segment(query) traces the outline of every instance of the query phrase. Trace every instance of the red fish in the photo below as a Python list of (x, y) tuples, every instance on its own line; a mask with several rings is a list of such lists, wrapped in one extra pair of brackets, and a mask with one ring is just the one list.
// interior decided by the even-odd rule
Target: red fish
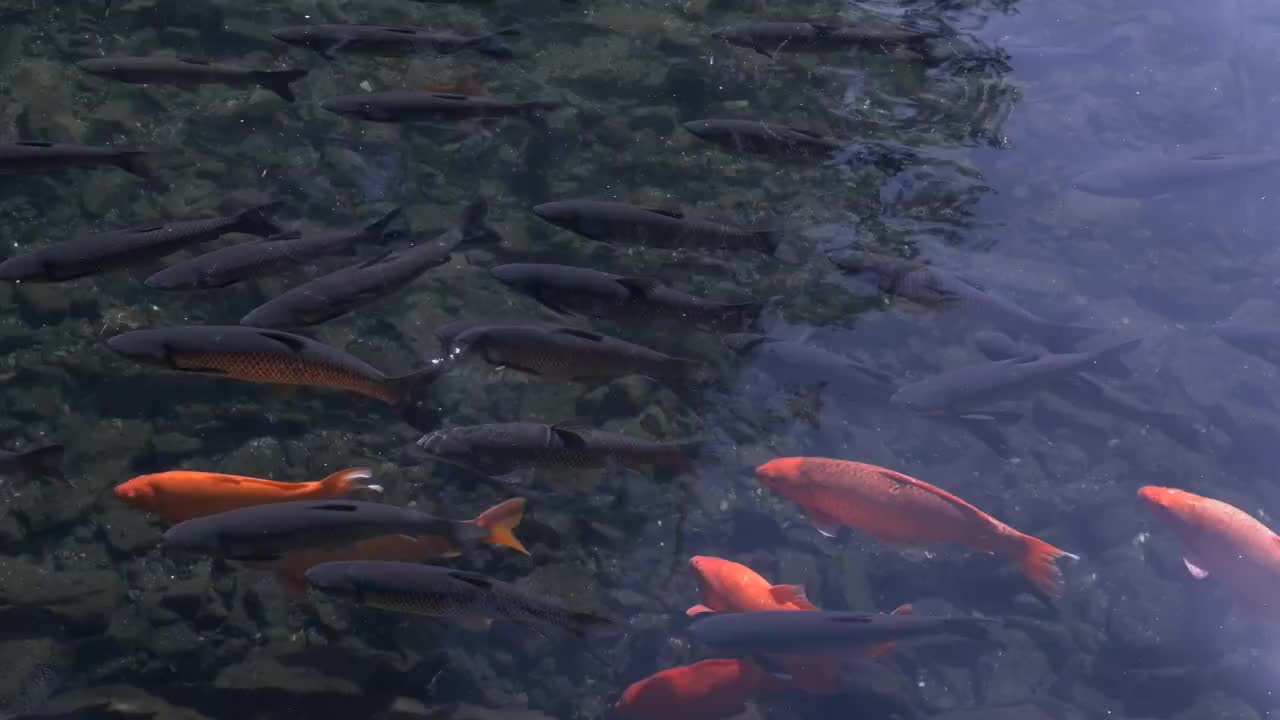
[(743, 612), (777, 610), (814, 610), (818, 609), (807, 598), (802, 587), (795, 585), (771, 585), (767, 580), (745, 565), (715, 557), (695, 556), (689, 560), (689, 566), (701, 589), (703, 602), (688, 609), (687, 614), (691, 616), (703, 612)]
[(766, 672), (750, 659), (711, 659), (662, 671), (632, 684), (624, 692), (615, 706), (615, 717), (621, 720), (717, 720), (733, 716), (744, 711), (746, 702), (754, 697), (783, 689), (784, 682)]
[[(696, 556), (690, 559), (690, 568), (701, 588), (703, 603), (689, 608), (688, 615), (710, 612), (749, 612), (782, 610), (801, 611), (819, 610), (808, 599), (802, 587), (795, 585), (774, 585), (747, 566), (720, 558), (707, 556)], [(781, 662), (796, 688), (813, 693), (838, 692), (842, 687), (841, 678), (844, 661), (850, 658), (848, 654), (837, 653), (787, 658)], [(857, 651), (856, 656), (879, 657), (893, 651), (892, 642)], [(911, 612), (911, 605), (901, 605), (892, 614), (906, 614)]]
[[(445, 538), (438, 536), (421, 536), (387, 535), (363, 540), (342, 548), (319, 548), (291, 551), (279, 559), (258, 566), (274, 573), (283, 585), (296, 594), (305, 594), (307, 586), (304, 574), (313, 566), (326, 562), (366, 560), (410, 562), (426, 562), (434, 559), (458, 556), (462, 552)], [(514, 528), (521, 522), (526, 504), (524, 498), (512, 498), (498, 504), (484, 512), (470, 522), (491, 532), (483, 542), (508, 547), (528, 556), (527, 550), (514, 533)]]
[(356, 491), (382, 492), (380, 486), (365, 483), (373, 476), (370, 468), (351, 468), (336, 472), (318, 482), (281, 482), (250, 477), (198, 471), (173, 471), (136, 477), (114, 488), (115, 496), (132, 507), (157, 514), (168, 524), (173, 525), (190, 519), (263, 504), (344, 496)]
[(1212, 576), (1227, 590), (1239, 608), (1255, 615), (1277, 617), (1280, 605), (1280, 537), (1253, 516), (1227, 503), (1173, 488), (1146, 486), (1137, 491), (1139, 499), (1173, 531), (1182, 545), (1184, 563), (1192, 576), (1201, 579)]
[(819, 532), (832, 537), (840, 526), (863, 530), (886, 542), (916, 544), (942, 542), (959, 544), (1015, 560), (1025, 576), (1041, 591), (1054, 598), (1062, 596), (1064, 581), (1055, 559), (1076, 556), (1016, 530), (944, 490), (901, 473), (865, 463), (822, 458), (788, 457), (771, 460), (756, 469), (757, 478), (773, 491), (801, 505)]

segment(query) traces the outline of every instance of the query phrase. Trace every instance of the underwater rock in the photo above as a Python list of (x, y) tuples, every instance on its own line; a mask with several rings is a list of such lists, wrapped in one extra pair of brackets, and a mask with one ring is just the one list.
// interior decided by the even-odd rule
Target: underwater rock
[(146, 513), (127, 507), (112, 498), (105, 502), (99, 521), (99, 526), (105, 542), (112, 551), (121, 556), (132, 557), (157, 544), (160, 539), (160, 529), (149, 521)]
[(19, 283), (14, 290), (19, 310), (28, 322), (36, 326), (57, 324), (67, 317), (73, 304), (73, 293), (62, 285), (38, 283)]
[(68, 624), (81, 630), (99, 632), (110, 624), (111, 615), (124, 597), (123, 583), (114, 571), (65, 569), (51, 570), (13, 558), (0, 557), (0, 606), (45, 610)]
[(242, 662), (223, 669), (213, 680), (213, 687), (240, 690), (267, 689), (302, 694), (318, 693), (326, 694), (359, 695), (363, 690), (349, 678), (325, 673), (315, 668), (304, 665), (285, 665), (268, 648), (252, 651)]
[(43, 709), (47, 700), (65, 684), (72, 670), (72, 654), (69, 648), (49, 637), (32, 638), (13, 640), (0, 644), (0, 652), (5, 659), (0, 665), (0, 716), (7, 717), (37, 712)]
[(1249, 705), (1239, 698), (1234, 698), (1218, 692), (1210, 692), (1200, 697), (1193, 706), (1172, 716), (1172, 720), (1259, 720), (1259, 714)]
[(108, 685), (72, 690), (54, 697), (41, 707), (35, 718), (162, 718), (166, 720), (209, 720), (206, 716), (188, 708), (177, 706), (135, 687), (124, 685)]

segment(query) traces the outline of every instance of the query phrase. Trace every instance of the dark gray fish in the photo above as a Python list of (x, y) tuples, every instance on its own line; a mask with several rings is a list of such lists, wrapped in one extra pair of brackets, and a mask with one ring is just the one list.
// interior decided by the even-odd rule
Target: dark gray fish
[(318, 24), (283, 27), (272, 31), (273, 37), (288, 44), (313, 50), (327, 59), (333, 60), (337, 54), (353, 54), (382, 57), (395, 57), (426, 53), (448, 54), (468, 50), (499, 59), (513, 58), (512, 49), (501, 40), (505, 37), (518, 36), (521, 32), (516, 28), (507, 28), (483, 35), (466, 36), (450, 32), (435, 32), (416, 27), (344, 24)]
[(493, 276), (505, 284), (530, 296), (554, 312), (617, 319), (644, 318), (679, 318), (701, 323), (728, 325), (738, 327), (755, 319), (763, 308), (759, 302), (721, 303), (694, 296), (669, 288), (650, 278), (620, 276), (591, 269), (555, 264), (518, 263), (498, 266), (491, 269)]
[[(1177, 441), (1194, 448), (1202, 443), (1201, 433), (1188, 419), (1175, 413), (1162, 411), (1126, 394), (1085, 372), (1077, 372), (1061, 377), (1058, 382), (1049, 384), (1045, 390), (1058, 393), (1075, 404), (1091, 404), (1110, 414), (1158, 429)], [(1003, 361), (1038, 351), (1001, 333), (993, 331), (981, 331), (971, 338), (976, 349), (991, 361)], [(1091, 370), (1102, 369), (1105, 358), (1096, 362)]]
[(144, 281), (148, 287), (164, 290), (182, 290), (222, 288), (246, 280), (287, 270), (328, 254), (350, 251), (353, 245), (365, 243), (380, 243), (387, 240), (387, 227), (400, 216), (401, 210), (397, 208), (366, 227), (324, 231), (303, 236), (295, 232), (271, 237), (258, 242), (242, 243), (219, 249), (171, 266), (152, 275)]
[(451, 252), (465, 241), (496, 238), (498, 234), (484, 223), (488, 204), (482, 199), (477, 199), (466, 207), (460, 224), (432, 240), (404, 249), (392, 251), (359, 264), (338, 270), (297, 286), (255, 308), (241, 319), (241, 325), (270, 328), (300, 327), (319, 324), (381, 299), (409, 285), (425, 272), (448, 261)]
[(1088, 369), (1100, 358), (1128, 351), (1140, 344), (1143, 338), (1131, 338), (1091, 352), (1060, 354), (1045, 353), (1028, 355), (955, 369), (901, 387), (891, 398), (895, 404), (913, 411), (931, 414), (963, 414), (976, 411), (986, 402), (1013, 393), (1056, 381), (1066, 375)]
[(62, 466), (65, 450), (63, 445), (49, 445), (21, 452), (15, 452), (0, 450), (0, 473), (20, 475), (29, 479), (43, 479), (65, 481)]
[(16, 143), (0, 144), (0, 174), (29, 174), (54, 172), (70, 168), (96, 167), (104, 165), (111, 165), (146, 179), (150, 175), (141, 161), (148, 151), (96, 146), (29, 141)]
[(1096, 195), (1124, 198), (1147, 198), (1200, 189), (1275, 168), (1280, 162), (1280, 154), (1273, 153), (1243, 154), (1212, 153), (1186, 158), (1149, 157), (1082, 173), (1071, 182), (1074, 188)]
[(1029, 335), (1036, 338), (1052, 349), (1070, 349), (1086, 338), (1100, 333), (1100, 329), (1053, 322), (1041, 317), (994, 293), (974, 281), (923, 262), (887, 255), (862, 251), (851, 251), (830, 256), (830, 260), (845, 272), (866, 278), (876, 283), (881, 293), (930, 307), (963, 311), (1010, 332)]
[(596, 241), (608, 243), (617, 241), (673, 249), (688, 248), (753, 249), (772, 254), (781, 242), (782, 234), (779, 230), (754, 230), (735, 227), (687, 216), (679, 210), (652, 208), (615, 202), (574, 199), (546, 203), (535, 206), (532, 211), (542, 219)]
[(492, 475), (504, 475), (526, 466), (590, 468), (603, 467), (613, 461), (626, 465), (686, 466), (699, 451), (703, 441), (658, 442), (605, 431), (522, 422), (457, 427), (432, 432), (421, 438), (417, 445), (436, 458)]
[(713, 369), (697, 361), (670, 356), (652, 349), (590, 331), (543, 323), (510, 321), (450, 324), (437, 329), (437, 336), (446, 347), (446, 354), (452, 358), (477, 355), (492, 365), (509, 368), (550, 379), (582, 380), (615, 378), (635, 374), (676, 381), (709, 382), (717, 377)]
[(1276, 365), (1280, 367), (1280, 323), (1266, 317), (1258, 317), (1249, 315), (1231, 317), (1211, 325), (1212, 332), (1224, 341), (1236, 348)]
[(887, 374), (844, 356), (800, 342), (790, 341), (749, 333), (734, 333), (725, 336), (722, 341), (743, 363), (750, 363), (760, 368), (780, 384), (790, 386), (817, 386), (822, 390), (851, 400), (887, 402), (897, 388), (893, 378)]
[(977, 617), (933, 617), (910, 614), (890, 614), (826, 611), (793, 612), (783, 611), (736, 613), (701, 613), (688, 625), (688, 634), (720, 657), (733, 657), (800, 654), (853, 650), (885, 643), (950, 635), (982, 640), (990, 638), (994, 620)]
[(849, 143), (802, 128), (747, 119), (705, 119), (682, 123), (682, 127), (699, 138), (741, 152), (774, 156), (825, 157), (846, 149)]
[(323, 109), (336, 114), (368, 121), (393, 123), (408, 122), (450, 121), (474, 119), (514, 117), (535, 118), (540, 112), (557, 109), (562, 104), (554, 101), (519, 101), (496, 97), (434, 92), (408, 92), (399, 91), (343, 96), (329, 99), (320, 103)]
[(181, 85), (218, 84), (236, 87), (260, 86), (275, 93), (288, 102), (296, 100), (290, 85), (307, 74), (307, 69), (260, 70), (232, 65), (162, 57), (105, 57), (86, 60), (76, 63), (79, 69), (93, 75), (131, 84), (172, 84)]
[(204, 219), (156, 223), (103, 232), (45, 246), (33, 252), (11, 257), (0, 264), (0, 280), (31, 282), (59, 282), (117, 269), (172, 253), (184, 247), (215, 239), (227, 233), (245, 233), (264, 237), (279, 233), (281, 229), (267, 216), (281, 204), (271, 203), (226, 216)]
[(278, 331), (236, 325), (232, 326), (183, 326), (132, 331), (109, 338), (108, 348), (134, 361), (180, 372), (204, 374), (258, 383), (317, 386), (350, 391), (394, 405), (408, 401), (415, 390), (434, 381), (446, 370), (444, 364), (431, 365), (403, 376), (391, 377), (350, 354), (305, 337)]
[(270, 561), (292, 550), (345, 547), (359, 540), (388, 535), (435, 536), (446, 538), (457, 548), (480, 544), (490, 532), (470, 522), (443, 519), (408, 509), (384, 504), (335, 499), (294, 501), (254, 506), (187, 520), (172, 527), (163, 534), (163, 545), (166, 550), (205, 554), (243, 561)]
[(756, 22), (733, 26), (712, 32), (712, 36), (733, 45), (750, 49), (769, 56), (779, 53), (821, 53), (860, 50), (881, 53), (889, 53), (903, 47), (925, 52), (929, 41), (939, 37), (938, 32), (904, 27), (876, 27), (864, 23), (848, 24), (826, 20), (802, 20), (798, 21), (774, 21)]
[(613, 626), (611, 619), (589, 613), (574, 611), (548, 599), (537, 597), (514, 586), (480, 574), (425, 564), (370, 561), (325, 562), (306, 571), (306, 579), (313, 590), (355, 605), (397, 612), (467, 620), (505, 619), (539, 628), (558, 627), (582, 638), (592, 628)]

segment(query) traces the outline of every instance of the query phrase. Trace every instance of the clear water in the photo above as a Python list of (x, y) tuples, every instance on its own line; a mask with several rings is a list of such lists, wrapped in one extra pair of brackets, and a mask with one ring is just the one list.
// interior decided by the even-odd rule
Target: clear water
[[(919, 258), (974, 280), (1048, 319), (1143, 335), (1121, 373), (1091, 373), (1103, 399), (1066, 380), (1014, 394), (1015, 421), (944, 421), (818, 389), (802, 373), (782, 379), (732, 359), (715, 334), (674, 325), (570, 321), (675, 354), (724, 365), (722, 382), (699, 389), (637, 377), (593, 384), (542, 381), (477, 362), (464, 364), (430, 391), (446, 426), (524, 420), (592, 426), (657, 439), (707, 438), (706, 449), (689, 470), (536, 471), (496, 486), (438, 463), (408, 464), (405, 448), (421, 434), (379, 403), (325, 390), (290, 391), (147, 369), (110, 353), (102, 341), (126, 329), (234, 321), (266, 298), (346, 259), (226, 289), (187, 294), (156, 293), (140, 284), (158, 263), (56, 285), (0, 285), (4, 448), (64, 442), (71, 485), (7, 479), (0, 528), (0, 711), (20, 717), (604, 718), (629, 683), (706, 655), (684, 635), (684, 609), (700, 601), (688, 557), (712, 555), (745, 563), (775, 583), (801, 583), (820, 608), (885, 612), (907, 601), (923, 614), (983, 614), (1003, 621), (992, 642), (910, 644), (852, 670), (841, 693), (778, 692), (750, 700), (747, 718), (1263, 718), (1279, 707), (1280, 648), (1268, 624), (1239, 614), (1220, 584), (1190, 579), (1173, 532), (1137, 504), (1140, 485), (1176, 486), (1229, 502), (1268, 523), (1276, 505), (1276, 366), (1219, 338), (1212, 325), (1235, 314), (1275, 322), (1274, 173), (1228, 174), (1135, 199), (1073, 188), (1082, 173), (1220, 151), (1258, 158), (1274, 150), (1280, 11), (1263, 4), (1173, 2), (768, 4), (739, 1), (422, 4), (400, 0), (118, 0), (106, 15), (99, 1), (0, 0), (0, 137), (151, 148), (158, 187), (109, 169), (48, 177), (0, 177), (0, 239), (8, 255), (97, 229), (214, 214), (273, 199), (286, 203), (281, 219), (305, 227), (355, 225), (401, 204), (415, 230), (449, 225), (473, 196), (486, 196), (502, 245), (467, 249), (394, 296), (308, 332), (379, 367), (400, 373), (442, 352), (432, 331), (453, 318), (561, 319), (490, 278), (487, 268), (506, 261), (557, 262), (652, 278), (716, 300), (769, 299), (761, 332), (856, 359), (904, 383), (984, 360), (969, 340), (986, 322), (887, 298), (836, 270), (825, 256), (855, 246)], [(306, 481), (352, 465), (370, 465), (390, 502), (466, 519), (510, 495), (528, 498), (530, 511), (518, 531), (532, 557), (486, 548), (449, 562), (615, 618), (623, 628), (581, 642), (500, 621), (487, 630), (294, 598), (266, 574), (232, 564), (167, 557), (158, 550), (162, 522), (116, 500), (110, 489), (134, 475), (183, 468)], [(824, 538), (791, 503), (760, 486), (751, 468), (776, 456), (854, 459), (898, 470), (947, 489), (1011, 525), (1080, 555), (1057, 606), (1038, 597), (1010, 563), (956, 545), (891, 545), (854, 530)], [(789, 262), (746, 251), (675, 251), (591, 242), (539, 220), (528, 208), (551, 199), (586, 196), (685, 209), (724, 221), (786, 227), (792, 244)], [(859, 52), (766, 56), (712, 39), (710, 31), (735, 22), (836, 15), (942, 21), (960, 33), (945, 62)], [(487, 128), (359, 124), (322, 111), (319, 101), (338, 94), (452, 85), (510, 97), (564, 101), (543, 128), (516, 121)], [(406, 24), (473, 32), (520, 25), (513, 61), (468, 55), (326, 60), (272, 40), (276, 25), (341, 21)], [(917, 150), (922, 159), (893, 174), (862, 164), (750, 156), (700, 141), (679, 125), (703, 117), (753, 117)], [(78, 72), (75, 61), (104, 54), (167, 54), (271, 67), (310, 67), (291, 105), (262, 90), (113, 84)], [(715, 717), (673, 706), (669, 717)]]

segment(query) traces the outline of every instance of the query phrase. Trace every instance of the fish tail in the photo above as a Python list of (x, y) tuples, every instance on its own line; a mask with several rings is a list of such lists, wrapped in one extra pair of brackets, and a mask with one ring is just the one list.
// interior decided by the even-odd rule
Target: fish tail
[(153, 179), (151, 171), (143, 161), (148, 152), (140, 150), (124, 151), (114, 158), (114, 164), (121, 169), (134, 175), (147, 180)]
[(238, 231), (262, 237), (268, 237), (281, 233), (282, 229), (268, 216), (284, 204), (278, 201), (273, 202), (244, 210), (237, 215), (236, 227)]
[(296, 99), (290, 84), (309, 74), (307, 69), (298, 68), (294, 69), (256, 72), (253, 77), (257, 83), (266, 89), (275, 93), (287, 102), (293, 103)]
[(393, 404), (399, 405), (408, 403), (420, 387), (431, 384), (447, 371), (447, 363), (438, 364), (432, 364), (407, 374), (390, 378), (384, 381), (385, 386), (390, 392)]
[(60, 481), (66, 481), (62, 469), (62, 464), (66, 448), (61, 445), (55, 444), (38, 448), (21, 453), (17, 459), (21, 473), (31, 479), (46, 479)]
[(484, 55), (498, 59), (510, 59), (514, 57), (514, 53), (509, 45), (502, 40), (503, 37), (519, 36), (521, 32), (519, 28), (514, 27), (504, 28), (482, 36), (475, 38), (468, 43), (468, 47)]
[(369, 491), (380, 494), (383, 490), (383, 486), (366, 482), (373, 477), (373, 471), (366, 467), (356, 467), (337, 471), (320, 481), (321, 495), (327, 497), (340, 497), (358, 491)]
[(514, 534), (514, 529), (522, 521), (526, 503), (525, 498), (512, 498), (498, 504), (487, 510), (470, 522), (488, 531), (489, 535), (483, 541), (490, 544), (508, 547), (526, 555), (530, 554), (524, 545)]
[(468, 203), (463, 211), (460, 224), (464, 240), (470, 242), (501, 242), (502, 238), (497, 231), (485, 222), (488, 211), (488, 203), (484, 197), (478, 196)]
[(1076, 561), (1079, 557), (1067, 552), (1037, 538), (1023, 534), (1019, 537), (1020, 543), (1018, 564), (1021, 571), (1040, 591), (1053, 598), (1062, 598), (1065, 584), (1063, 574), (1055, 561), (1064, 556)]

